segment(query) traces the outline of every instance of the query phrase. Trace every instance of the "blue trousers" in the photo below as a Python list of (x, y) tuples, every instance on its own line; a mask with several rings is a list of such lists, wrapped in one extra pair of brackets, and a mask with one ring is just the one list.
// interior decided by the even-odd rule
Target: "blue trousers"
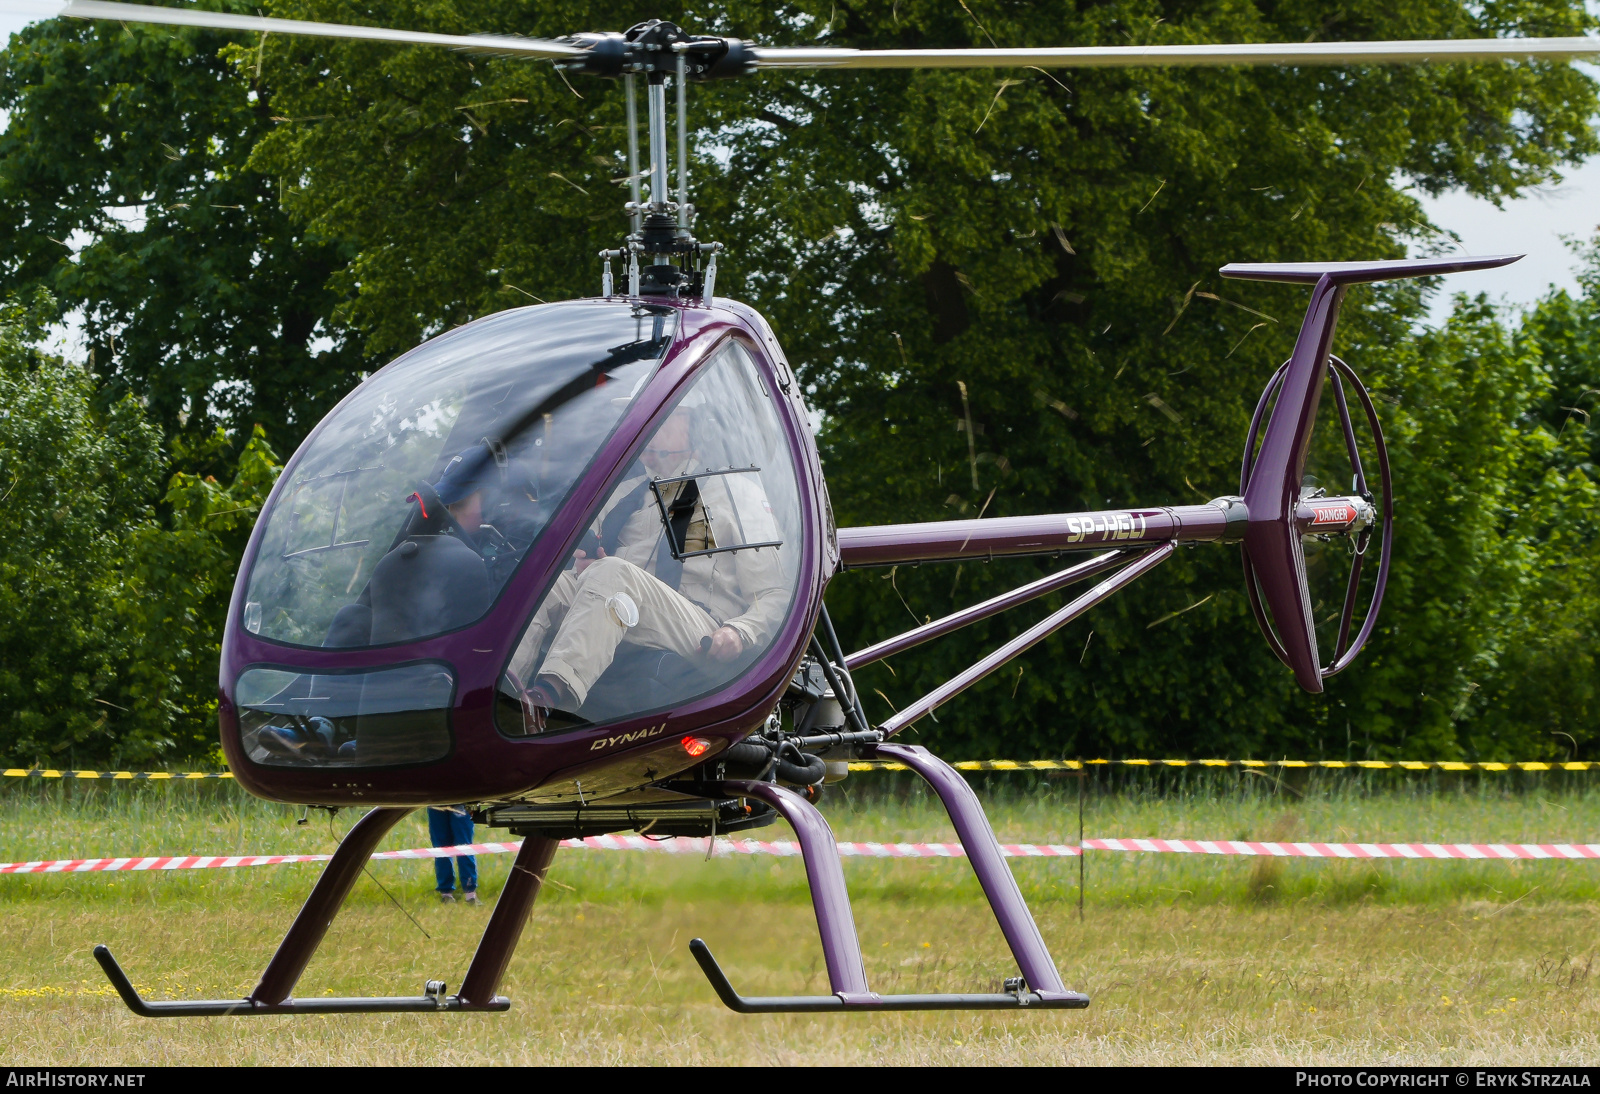
[[(473, 842), (474, 825), (470, 816), (465, 813), (428, 806), (426, 810), (431, 844), (436, 847), (465, 845)], [(466, 892), (475, 892), (477, 885), (476, 856), (457, 856), (454, 861), (459, 869), (461, 888)], [(455, 887), (455, 873), (449, 858), (435, 858), (436, 889), (442, 893), (452, 892)]]

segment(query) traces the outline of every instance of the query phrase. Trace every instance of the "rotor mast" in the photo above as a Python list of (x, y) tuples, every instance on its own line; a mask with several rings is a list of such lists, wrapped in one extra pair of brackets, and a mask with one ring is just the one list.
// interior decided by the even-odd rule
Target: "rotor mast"
[[(712, 298), (719, 243), (701, 243), (693, 236), (694, 206), (690, 203), (686, 87), (688, 80), (742, 75), (755, 67), (748, 47), (734, 39), (687, 35), (673, 23), (650, 19), (621, 34), (582, 34), (567, 40), (585, 51), (581, 55), (557, 59), (563, 69), (594, 75), (623, 78), (626, 103), (631, 200), (625, 205), (632, 227), (621, 248), (602, 250), (602, 295), (612, 295), (611, 262), (616, 259), (626, 260), (627, 295)], [(677, 196), (672, 196), (667, 94), (668, 77), (674, 84), (677, 130)], [(642, 168), (639, 159), (637, 110), (634, 95), (638, 75), (646, 80), (645, 116), (648, 164)], [(642, 200), (640, 182), (648, 179), (648, 201)]]

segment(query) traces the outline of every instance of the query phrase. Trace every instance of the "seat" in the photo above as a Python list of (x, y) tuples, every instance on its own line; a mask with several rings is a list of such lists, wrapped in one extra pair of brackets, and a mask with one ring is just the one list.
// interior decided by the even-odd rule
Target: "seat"
[(598, 724), (618, 720), (707, 690), (725, 670), (730, 676), (734, 666), (730, 664), (692, 661), (673, 652), (625, 643), (618, 647), (613, 662), (591, 688), (579, 713), (585, 720)]
[(379, 645), (403, 642), (459, 628), (479, 618), (488, 609), (492, 594), (490, 577), (483, 559), (461, 540), (449, 535), (412, 535), (392, 550), (376, 566), (364, 596), (371, 610), (370, 644)]

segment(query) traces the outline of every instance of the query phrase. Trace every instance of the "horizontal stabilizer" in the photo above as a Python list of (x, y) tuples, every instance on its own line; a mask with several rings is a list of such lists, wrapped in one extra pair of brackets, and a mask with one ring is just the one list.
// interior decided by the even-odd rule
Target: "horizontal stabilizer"
[(1418, 259), (1356, 262), (1232, 263), (1221, 268), (1220, 273), (1225, 278), (1260, 281), (1314, 284), (1327, 275), (1334, 284), (1347, 285), (1416, 277), (1441, 275), (1500, 267), (1518, 261), (1523, 255), (1455, 256)]

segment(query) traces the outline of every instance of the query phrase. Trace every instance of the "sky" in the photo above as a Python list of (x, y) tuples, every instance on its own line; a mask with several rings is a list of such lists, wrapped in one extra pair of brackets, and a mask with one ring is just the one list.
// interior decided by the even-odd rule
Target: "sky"
[(1506, 203), (1500, 210), (1485, 200), (1457, 193), (1423, 201), (1432, 222), (1460, 237), (1459, 253), (1475, 255), (1526, 254), (1522, 261), (1495, 270), (1456, 275), (1446, 280), (1446, 290), (1432, 300), (1432, 320), (1436, 322), (1449, 310), (1451, 296), (1458, 291), (1475, 295), (1481, 292), (1513, 305), (1527, 305), (1545, 294), (1551, 285), (1575, 290), (1577, 259), (1562, 237), (1588, 240), (1600, 227), (1600, 157), (1567, 172), (1562, 183)]
[[(1576, 287), (1576, 259), (1562, 237), (1590, 238), (1600, 226), (1600, 161), (1598, 157), (1569, 172), (1560, 184), (1510, 202), (1499, 209), (1487, 201), (1456, 193), (1423, 201), (1432, 222), (1460, 237), (1460, 253), (1476, 255), (1525, 253), (1526, 259), (1502, 269), (1454, 276), (1447, 281), (1446, 290), (1433, 298), (1431, 318), (1435, 322), (1447, 315), (1454, 292), (1488, 293), (1493, 299), (1514, 306), (1524, 306), (1539, 298), (1553, 285), (1571, 290)], [(54, 10), (48, 0), (0, 0), (0, 41), (39, 16), (41, 9)], [(1308, 261), (1320, 256), (1306, 255)]]

